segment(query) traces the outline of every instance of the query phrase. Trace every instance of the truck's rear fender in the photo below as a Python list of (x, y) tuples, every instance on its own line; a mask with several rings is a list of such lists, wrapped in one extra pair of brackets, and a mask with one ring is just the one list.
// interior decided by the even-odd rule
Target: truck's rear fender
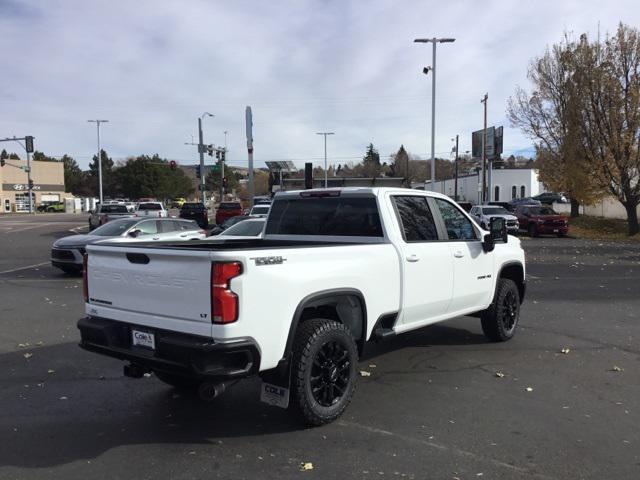
[(290, 327), (283, 360), (289, 359), (296, 333), (300, 324), (307, 320), (314, 318), (326, 318), (338, 321), (348, 327), (357, 343), (360, 355), (362, 354), (366, 340), (367, 331), (367, 315), (366, 304), (363, 293), (356, 289), (344, 288), (346, 289), (330, 289), (310, 294), (299, 303), (295, 311)]

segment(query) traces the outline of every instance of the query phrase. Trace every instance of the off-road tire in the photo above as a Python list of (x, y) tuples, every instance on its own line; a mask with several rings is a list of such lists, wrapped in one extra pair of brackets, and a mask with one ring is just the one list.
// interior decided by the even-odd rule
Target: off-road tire
[(180, 390), (185, 390), (196, 391), (198, 386), (200, 382), (194, 379), (178, 375), (168, 373), (164, 372), (154, 371), (154, 375), (162, 382)]
[[(299, 326), (294, 340), (292, 362), (291, 401), (291, 407), (299, 412), (307, 424), (317, 426), (332, 422), (342, 414), (350, 402), (355, 390), (358, 358), (358, 351), (353, 337), (347, 327), (336, 321), (327, 319), (311, 319), (304, 322)], [(329, 388), (331, 392), (339, 392), (340, 388), (344, 392), (335, 399), (325, 399), (319, 400), (315, 397), (322, 394), (312, 392), (312, 371), (330, 367), (319, 367), (325, 364), (322, 360), (327, 358), (325, 352), (328, 348), (330, 351), (335, 344), (336, 358), (346, 355), (344, 360), (338, 362), (339, 368), (334, 369), (338, 372), (336, 381), (332, 381), (333, 373), (327, 373), (326, 384), (324, 374), (315, 376), (313, 380), (316, 384), (316, 390), (324, 391), (331, 382), (342, 385)], [(322, 405), (323, 400), (327, 402), (335, 401), (330, 405)], [(345, 372), (341, 377), (340, 371)]]
[(529, 223), (527, 229), (527, 230), (529, 237), (537, 237), (538, 235), (538, 233), (536, 225)]
[(520, 303), (520, 297), (518, 288), (513, 280), (505, 278), (499, 278), (497, 284), (493, 302), (481, 315), (481, 321), (483, 332), (490, 341), (500, 342), (506, 341), (514, 337), (519, 319)]

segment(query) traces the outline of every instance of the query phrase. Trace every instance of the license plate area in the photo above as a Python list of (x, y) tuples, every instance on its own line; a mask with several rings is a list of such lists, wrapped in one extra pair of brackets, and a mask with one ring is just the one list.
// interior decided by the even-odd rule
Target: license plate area
[(151, 332), (132, 328), (131, 332), (132, 344), (133, 347), (140, 347), (149, 350), (155, 350), (155, 334)]

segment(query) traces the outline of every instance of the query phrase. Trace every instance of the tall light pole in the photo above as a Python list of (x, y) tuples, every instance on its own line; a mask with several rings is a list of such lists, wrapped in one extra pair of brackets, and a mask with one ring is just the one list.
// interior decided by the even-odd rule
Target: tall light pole
[(435, 121), (436, 75), (436, 47), (437, 43), (450, 43), (456, 40), (453, 38), (438, 38), (435, 37), (431, 38), (419, 38), (414, 40), (414, 43), (432, 43), (432, 64), (430, 68), (428, 67), (422, 70), (426, 75), (430, 70), (432, 73), (432, 90), (431, 135), (431, 190), (435, 192)]
[(481, 203), (485, 204), (487, 198), (486, 183), (486, 156), (487, 134), (487, 109), (488, 95), (486, 92), (481, 101), (484, 105), (484, 121), (482, 141), (482, 188)]
[(318, 132), (315, 134), (319, 135), (323, 135), (324, 137), (324, 187), (327, 188), (328, 184), (328, 179), (327, 158), (327, 136), (330, 135), (334, 135), (334, 132)]
[(103, 194), (102, 173), (101, 156), (100, 133), (100, 123), (109, 123), (109, 120), (103, 120), (98, 119), (94, 120), (88, 120), (87, 123), (96, 123), (97, 129), (97, 149), (98, 171), (99, 193), (99, 201), (102, 206), (103, 200)]
[(198, 119), (198, 130), (199, 138), (198, 147), (200, 166), (200, 180), (201, 200), (204, 205), (206, 203), (205, 192), (205, 184), (204, 159), (205, 147), (203, 141), (202, 121), (205, 116), (215, 117), (214, 115), (208, 112), (204, 112)]

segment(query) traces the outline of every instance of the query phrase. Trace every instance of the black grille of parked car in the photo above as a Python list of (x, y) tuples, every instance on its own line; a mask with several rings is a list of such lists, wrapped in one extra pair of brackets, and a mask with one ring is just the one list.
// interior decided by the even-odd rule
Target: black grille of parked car
[(518, 221), (516, 220), (508, 220), (507, 222), (507, 226), (510, 227), (514, 227), (518, 226)]
[(62, 260), (75, 260), (75, 258), (72, 251), (71, 250), (53, 249), (52, 249), (51, 253), (51, 257), (55, 259)]

